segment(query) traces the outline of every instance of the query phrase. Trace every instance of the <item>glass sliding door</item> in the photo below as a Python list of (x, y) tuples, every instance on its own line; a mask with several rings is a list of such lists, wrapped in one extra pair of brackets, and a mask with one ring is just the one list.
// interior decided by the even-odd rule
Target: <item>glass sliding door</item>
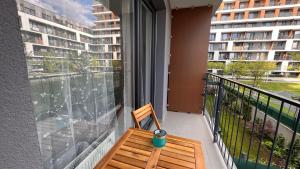
[[(154, 77), (153, 73), (154, 59), (154, 35), (155, 13), (152, 7), (151, 9), (151, 4), (146, 3), (145, 1), (141, 1), (138, 6), (139, 10), (138, 29), (138, 42), (137, 47), (138, 45), (137, 68), (137, 86), (138, 90), (136, 104), (138, 108), (144, 105), (149, 103), (153, 103), (153, 96), (154, 90), (153, 92)], [(147, 119), (141, 122), (144, 128), (148, 128), (150, 126), (152, 119)]]
[[(132, 15), (133, 7), (133, 0), (101, 0), (60, 1), (46, 0), (41, 1), (25, 0), (17, 0), (18, 10), (28, 71), (28, 77), (30, 81), (32, 98), (41, 154), (45, 169), (55, 169), (83, 167), (91, 168), (107, 152), (117, 139), (117, 133), (123, 134), (118, 129), (122, 128), (119, 118), (124, 117), (124, 106), (128, 105), (125, 99), (131, 100), (131, 98), (125, 98), (131, 91), (124, 88), (124, 81), (130, 73), (123, 61), (131, 61), (131, 36), (132, 20), (128, 16)], [(127, 20), (122, 22), (123, 18)]]

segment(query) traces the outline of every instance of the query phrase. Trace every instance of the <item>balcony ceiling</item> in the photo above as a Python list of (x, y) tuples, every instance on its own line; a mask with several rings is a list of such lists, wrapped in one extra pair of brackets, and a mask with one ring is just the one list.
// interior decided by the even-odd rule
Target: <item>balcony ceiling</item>
[(222, 1), (223, 0), (170, 0), (170, 5), (172, 9), (189, 8), (193, 7), (208, 6), (213, 6), (213, 11), (214, 11), (218, 8)]

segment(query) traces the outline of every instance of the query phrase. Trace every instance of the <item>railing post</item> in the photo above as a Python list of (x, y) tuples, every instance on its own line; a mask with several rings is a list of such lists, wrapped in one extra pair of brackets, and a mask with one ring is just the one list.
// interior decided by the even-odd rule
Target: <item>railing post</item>
[(221, 105), (223, 93), (224, 87), (224, 79), (222, 78), (220, 78), (219, 87), (217, 98), (217, 101), (215, 111), (215, 121), (214, 132), (214, 136), (213, 141), (216, 142), (217, 142), (217, 138), (219, 133), (219, 124), (221, 112)]
[(207, 91), (208, 79), (208, 75), (209, 75), (207, 72), (204, 79), (205, 81), (204, 95), (203, 110), (203, 115), (205, 115), (206, 103), (207, 95)]

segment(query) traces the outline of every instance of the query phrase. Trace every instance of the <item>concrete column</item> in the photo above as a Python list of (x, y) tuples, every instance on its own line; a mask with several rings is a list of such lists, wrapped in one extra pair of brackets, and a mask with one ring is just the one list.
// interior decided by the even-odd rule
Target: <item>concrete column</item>
[(19, 16), (21, 16), (21, 18), (22, 28), (26, 30), (30, 30), (30, 25), (28, 16), (24, 14), (23, 14)]
[(275, 52), (274, 50), (270, 50), (268, 53), (268, 59), (266, 60), (270, 61), (273, 61), (274, 60)]
[(80, 41), (80, 33), (76, 32), (76, 40), (79, 41)]
[(281, 71), (287, 71), (288, 69), (288, 61), (282, 61), (281, 67)]
[(26, 54), (26, 55), (33, 56), (34, 52), (32, 43), (25, 42), (25, 46), (26, 52), (25, 50)]
[(227, 51), (232, 51), (233, 49), (233, 41), (228, 41), (227, 47)]
[(213, 60), (219, 60), (219, 51), (214, 51), (214, 55)]
[(88, 43), (85, 43), (85, 50), (89, 50), (89, 46)]
[(0, 30), (0, 61), (0, 99), (0, 153), (0, 169), (42, 169), (43, 167), (39, 145), (31, 96), (31, 90), (28, 78), (27, 69), (23, 46), (20, 29), (18, 23), (17, 5), (15, 1), (11, 0), (2, 0), (0, 4), (0, 21), (1, 25)]
[(117, 44), (116, 36), (113, 36), (112, 39), (112, 44)]
[(221, 41), (221, 36), (222, 32), (219, 31), (217, 32), (216, 33), (215, 41), (218, 41), (216, 42)]
[(43, 45), (49, 46), (49, 42), (48, 35), (46, 34), (42, 34), (42, 39)]
[(293, 39), (289, 39), (286, 41), (285, 50), (292, 50), (293, 43)]
[(109, 51), (107, 43), (105, 46), (104, 44), (104, 52), (108, 52)]
[(273, 40), (277, 40), (278, 38), (279, 32), (279, 28), (274, 28), (272, 32), (272, 36), (271, 39)]

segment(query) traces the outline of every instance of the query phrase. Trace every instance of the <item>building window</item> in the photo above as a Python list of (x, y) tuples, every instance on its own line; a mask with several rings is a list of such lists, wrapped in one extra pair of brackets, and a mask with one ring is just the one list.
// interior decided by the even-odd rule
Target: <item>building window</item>
[(225, 3), (224, 6), (223, 10), (229, 10), (234, 8), (234, 3)]
[(284, 31), (280, 31), (279, 34), (278, 39), (287, 39), (292, 38), (292, 31), (290, 30), (282, 30)]
[(222, 14), (221, 19), (223, 21), (228, 21), (230, 18), (230, 14)]
[(292, 57), (289, 53), (285, 52), (275, 52), (274, 59), (275, 60), (292, 60)]
[(241, 28), (246, 27), (246, 24), (244, 23), (235, 23), (237, 24), (232, 24), (232, 28)]
[(216, 50), (217, 51), (222, 50), (226, 50), (227, 48), (227, 43), (210, 43), (209, 46), (209, 50), (211, 51), (215, 51)]
[(243, 40), (244, 38), (244, 33), (238, 32), (233, 32), (231, 35), (231, 40)]
[(294, 41), (292, 46), (292, 50), (293, 49), (299, 50), (300, 48), (300, 41)]
[(232, 25), (230, 24), (224, 24), (224, 28), (232, 28)]
[(288, 5), (293, 4), (292, 1), (293, 0), (286, 0), (285, 3), (285, 5)]
[(217, 16), (214, 15), (211, 20), (214, 21), (218, 20), (217, 19)]
[(264, 5), (264, 1), (260, 0), (256, 0), (254, 3), (254, 7), (263, 7)]
[(239, 7), (240, 9), (247, 8), (248, 7), (248, 3), (250, 2), (246, 1), (245, 2), (241, 2), (239, 3)]
[(270, 0), (269, 2), (269, 6), (276, 6), (281, 5), (280, 0)]
[(215, 41), (216, 34), (215, 33), (211, 33), (209, 37), (209, 41)]
[(292, 38), (296, 39), (300, 39), (300, 31), (298, 30), (294, 32), (294, 37)]
[(285, 46), (286, 42), (284, 41), (277, 41), (279, 42), (274, 42), (273, 47), (273, 49), (278, 50), (284, 50), (285, 48)]
[(274, 15), (275, 11), (273, 10), (269, 10), (265, 11), (265, 18), (269, 18), (274, 17)]
[(259, 12), (257, 11), (253, 11), (255, 12), (249, 12), (249, 14), (248, 18), (251, 19), (259, 18)]
[(279, 26), (283, 25), (281, 26), (288, 25), (292, 25), (293, 23), (293, 21), (291, 20), (287, 20), (283, 21), (278, 21), (277, 24)]
[(291, 10), (289, 9), (280, 9), (280, 12), (279, 17), (287, 17), (292, 16)]
[(222, 40), (225, 41), (230, 40), (230, 33), (222, 33)]
[(243, 42), (235, 42), (233, 48), (233, 50), (244, 50), (243, 47)]
[(231, 53), (227, 52), (220, 52), (219, 55), (219, 60), (229, 60), (229, 54)]
[(277, 25), (276, 24), (276, 22), (263, 22), (263, 24), (262, 22), (263, 26), (268, 27)]
[(208, 55), (208, 60), (214, 60), (214, 53), (213, 52), (209, 52)]
[(42, 35), (37, 33), (27, 32), (28, 31), (23, 31), (22, 34), (22, 38), (24, 42), (29, 42), (37, 44), (41, 44), (42, 46), (43, 42), (42, 39)]
[(244, 18), (244, 13), (242, 12), (238, 12), (240, 13), (235, 13), (234, 17), (236, 21), (237, 20), (240, 20)]

